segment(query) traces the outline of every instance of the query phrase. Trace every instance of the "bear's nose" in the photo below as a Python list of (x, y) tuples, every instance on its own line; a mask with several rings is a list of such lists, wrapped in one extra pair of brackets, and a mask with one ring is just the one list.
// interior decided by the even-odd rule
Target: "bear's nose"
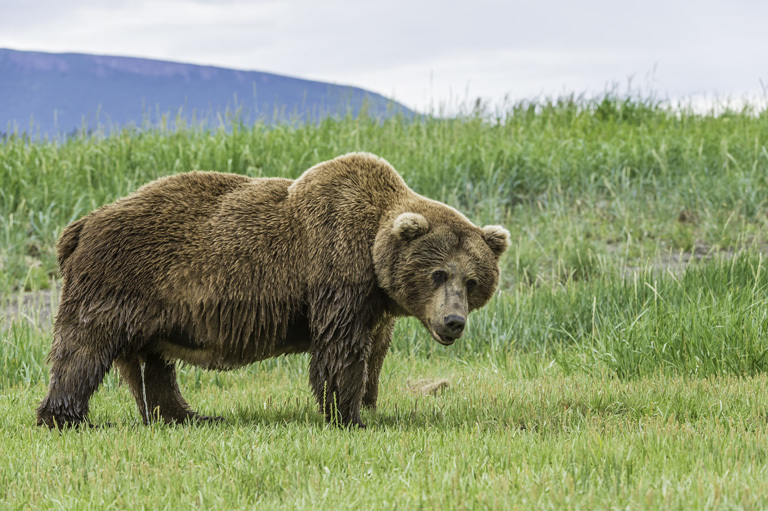
[(462, 333), (466, 323), (465, 318), (455, 314), (451, 314), (444, 318), (444, 324), (447, 328), (454, 336), (458, 336)]

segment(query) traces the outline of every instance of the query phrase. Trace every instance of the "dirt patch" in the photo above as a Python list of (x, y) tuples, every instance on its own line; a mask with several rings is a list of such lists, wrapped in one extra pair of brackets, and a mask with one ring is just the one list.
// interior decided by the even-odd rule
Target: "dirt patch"
[(675, 253), (670, 252), (661, 255), (650, 263), (651, 268), (664, 271), (669, 271), (676, 275), (683, 273), (688, 266), (692, 263), (706, 261), (716, 256), (731, 259), (736, 253), (731, 249), (715, 249), (703, 243), (695, 243), (693, 250)]
[(21, 293), (6, 297), (0, 298), (0, 328), (8, 328), (11, 323), (15, 321), (24, 320), (28, 321), (36, 325), (40, 328), (48, 328), (52, 323), (58, 306), (59, 294), (59, 288), (55, 289)]
[[(621, 274), (626, 277), (647, 269), (664, 273), (670, 272), (675, 275), (680, 275), (684, 273), (689, 266), (715, 258), (732, 259), (738, 252), (731, 248), (716, 248), (703, 243), (696, 243), (691, 251), (672, 252), (671, 251), (659, 253), (655, 258), (648, 260), (645, 265), (628, 265), (622, 268)], [(607, 246), (609, 252), (618, 252), (620, 249), (611, 244)], [(759, 249), (764, 253), (768, 253), (768, 246), (760, 246)]]

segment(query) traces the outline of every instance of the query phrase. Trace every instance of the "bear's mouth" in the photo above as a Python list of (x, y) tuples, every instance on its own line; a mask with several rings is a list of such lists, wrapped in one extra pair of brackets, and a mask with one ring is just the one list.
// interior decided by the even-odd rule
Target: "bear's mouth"
[(453, 344), (457, 338), (451, 337), (445, 334), (441, 334), (437, 333), (434, 329), (430, 328), (428, 330), (436, 341), (445, 346), (449, 346)]

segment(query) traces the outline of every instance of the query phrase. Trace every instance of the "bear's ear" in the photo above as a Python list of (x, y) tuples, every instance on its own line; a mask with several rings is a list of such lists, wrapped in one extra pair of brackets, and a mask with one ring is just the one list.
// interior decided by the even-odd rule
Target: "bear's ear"
[(509, 231), (502, 227), (497, 225), (490, 225), (482, 228), (481, 230), (483, 239), (497, 257), (498, 258), (506, 251), (510, 244), (509, 239), (510, 235)]
[(395, 220), (393, 226), (393, 233), (402, 239), (408, 241), (412, 240), (426, 233), (429, 229), (429, 224), (426, 218), (420, 214), (407, 212), (399, 215)]

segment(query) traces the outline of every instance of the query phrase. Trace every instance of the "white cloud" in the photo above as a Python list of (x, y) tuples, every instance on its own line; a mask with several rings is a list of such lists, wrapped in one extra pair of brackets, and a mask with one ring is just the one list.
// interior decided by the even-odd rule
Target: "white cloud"
[(651, 0), (630, 3), (603, 0), (531, 2), (478, 0), (471, 2), (396, 0), (381, 2), (294, 0), (278, 1), (201, 0), (109, 1), (87, 0), (23, 2), (0, 0), (0, 47), (137, 56), (265, 71), (365, 87), (417, 107), (480, 95), (499, 102), (507, 93), (514, 99), (566, 92), (598, 92), (613, 83), (624, 84), (631, 75), (635, 84), (674, 96), (716, 92), (737, 94), (760, 91), (760, 79), (768, 83), (768, 33), (763, 25), (768, 16), (768, 3), (744, 0), (691, 2)]

